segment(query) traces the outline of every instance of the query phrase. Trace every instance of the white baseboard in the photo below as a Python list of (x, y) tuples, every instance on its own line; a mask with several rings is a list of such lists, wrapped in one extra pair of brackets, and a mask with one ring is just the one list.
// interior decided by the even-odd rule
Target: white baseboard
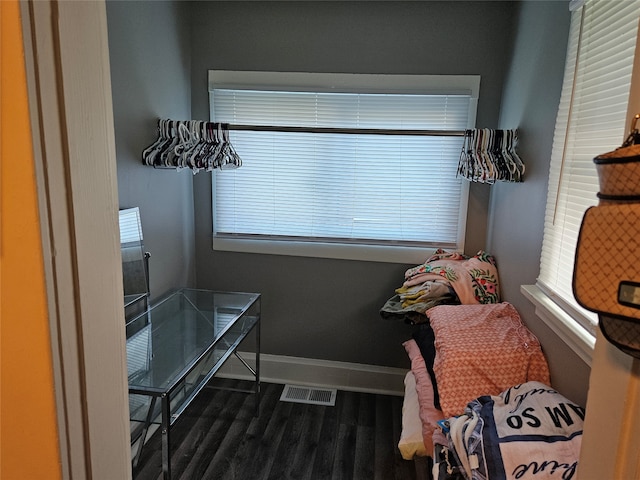
[[(404, 392), (404, 378), (408, 369), (314, 359), (265, 354), (260, 354), (260, 379), (265, 382), (283, 384), (293, 384), (317, 387), (334, 388), (341, 390), (402, 396)], [(243, 379), (253, 379), (252, 375), (246, 368), (235, 356), (231, 356), (215, 376), (219, 377)], [(255, 365), (255, 354), (251, 352), (238, 352), (251, 366)]]

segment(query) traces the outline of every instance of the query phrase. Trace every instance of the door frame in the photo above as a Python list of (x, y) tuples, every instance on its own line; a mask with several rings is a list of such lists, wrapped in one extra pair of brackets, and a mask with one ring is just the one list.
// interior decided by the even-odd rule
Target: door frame
[(21, 2), (25, 57), (46, 281), (61, 462), (63, 478), (80, 479), (131, 478), (131, 463), (122, 274), (118, 219), (117, 175), (109, 61), (106, 9), (104, 1), (49, 1), (29, 0)]
[[(35, 160), (53, 355), (53, 365), (63, 478), (92, 479), (110, 478), (131, 479), (131, 468), (121, 259), (118, 232), (118, 199), (106, 12), (104, 0), (74, 1), (50, 1), (26, 0), (21, 3)], [(636, 455), (640, 437), (637, 402), (640, 397), (640, 363), (621, 356), (599, 337), (594, 355), (581, 460), (580, 478), (613, 478), (624, 471), (624, 478), (640, 478), (640, 465)], [(636, 55), (633, 86), (638, 84), (640, 55)], [(619, 412), (615, 422), (608, 421), (605, 411)], [(630, 104), (640, 112), (637, 93)]]

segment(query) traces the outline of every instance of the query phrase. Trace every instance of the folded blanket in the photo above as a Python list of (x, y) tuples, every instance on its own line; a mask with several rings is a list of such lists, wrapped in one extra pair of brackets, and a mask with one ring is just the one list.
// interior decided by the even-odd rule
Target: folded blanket
[(433, 388), (433, 402), (436, 408), (440, 410), (440, 405), (439, 394), (435, 374), (433, 367), (434, 365), (436, 352), (435, 349), (435, 336), (431, 326), (428, 322), (422, 324), (411, 334), (418, 347), (431, 381)]
[(424, 312), (438, 305), (463, 304), (483, 304), (496, 303), (500, 301), (498, 274), (494, 257), (482, 251), (471, 257), (455, 252), (447, 252), (439, 248), (425, 263), (411, 268), (405, 272), (404, 283), (395, 290), (395, 295), (388, 300), (379, 311), (383, 319), (400, 320), (410, 324), (421, 324), (428, 320)]
[(411, 460), (416, 456), (422, 457), (432, 455), (426, 448), (423, 435), (423, 429), (419, 414), (420, 407), (419, 400), (416, 388), (416, 381), (415, 376), (411, 370), (404, 376), (405, 392), (403, 400), (402, 415), (402, 428), (398, 445), (402, 458), (406, 460)]
[(450, 253), (440, 249), (423, 264), (409, 269), (405, 272), (405, 281), (402, 288), (408, 289), (416, 285), (431, 281), (445, 281), (449, 283), (457, 295), (461, 304), (496, 303), (500, 301), (498, 274), (494, 257), (482, 251), (471, 257), (455, 252)]
[(513, 480), (527, 478), (552, 480), (556, 479), (569, 480), (575, 477), (579, 460), (584, 414), (584, 409), (573, 403), (545, 384), (537, 382), (529, 382), (507, 389), (498, 396), (482, 396), (469, 403), (463, 416), (450, 420), (449, 449), (462, 467), (459, 471), (469, 480)]
[(433, 433), (438, 429), (437, 422), (445, 417), (442, 413), (434, 404), (434, 391), (430, 376), (426, 369), (425, 362), (415, 341), (412, 339), (402, 343), (411, 361), (411, 371), (414, 376), (416, 384), (416, 389), (419, 405), (419, 416), (421, 423), (424, 446), (429, 455), (432, 455), (433, 449)]
[(440, 305), (457, 303), (457, 298), (454, 293), (450, 292), (441, 296), (426, 296), (415, 302), (409, 303), (404, 302), (398, 293), (385, 302), (379, 313), (384, 320), (398, 320), (408, 324), (416, 325), (424, 323), (428, 321), (425, 312), (431, 308)]
[(434, 332), (436, 353), (433, 368), (438, 388), (441, 409), (446, 417), (461, 414), (469, 401), (483, 395), (496, 395), (511, 386), (535, 380), (549, 385), (549, 369), (538, 340), (521, 321), (519, 314), (511, 304), (504, 302), (499, 304), (479, 305), (437, 306), (426, 312)]

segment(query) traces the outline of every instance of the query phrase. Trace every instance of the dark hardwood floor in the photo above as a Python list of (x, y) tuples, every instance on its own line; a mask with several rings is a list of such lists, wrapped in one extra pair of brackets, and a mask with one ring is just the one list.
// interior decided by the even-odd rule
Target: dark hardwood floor
[[(254, 395), (238, 392), (206, 388), (172, 427), (172, 478), (183, 480), (209, 479), (214, 480), (281, 480), (296, 479), (313, 480), (366, 479), (384, 480), (416, 478), (414, 462), (403, 460), (397, 448), (401, 425), (402, 397), (338, 391), (335, 407), (300, 404), (279, 401), (284, 385), (262, 383), (260, 417), (254, 417)], [(160, 434), (158, 430), (144, 448), (138, 468), (134, 472), (134, 480), (161, 479), (161, 447)], [(250, 382), (214, 379), (232, 388), (250, 388)]]

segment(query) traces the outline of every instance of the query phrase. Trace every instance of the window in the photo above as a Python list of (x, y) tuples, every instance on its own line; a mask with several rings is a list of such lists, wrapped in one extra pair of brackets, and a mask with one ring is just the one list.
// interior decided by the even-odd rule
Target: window
[(620, 146), (626, 135), (625, 128), (640, 11), (640, 1), (610, 2), (588, 0), (582, 4), (572, 3), (572, 15), (564, 81), (554, 137), (551, 162), (540, 273), (536, 286), (569, 316), (569, 322), (576, 322), (591, 335), (595, 333), (596, 315), (579, 307), (572, 293), (572, 280), (576, 242), (583, 215), (588, 207), (597, 204), (598, 179), (593, 159), (596, 155), (610, 151)]
[[(463, 248), (466, 214), (467, 182), (455, 177), (463, 139), (460, 134), (474, 124), (479, 77), (355, 75), (210, 71), (211, 117), (213, 121), (241, 125), (285, 127), (303, 127), (305, 131), (271, 131), (231, 130), (230, 139), (244, 163), (241, 168), (231, 171), (215, 171), (213, 180), (214, 202), (214, 248), (243, 250), (294, 254), (356, 258), (365, 246), (419, 249), (419, 262), (424, 261), (424, 247)], [(396, 130), (445, 131), (442, 135), (401, 135)], [(394, 130), (396, 134), (361, 133), (366, 129)], [(349, 133), (317, 133), (317, 129), (346, 129)], [(321, 246), (335, 247), (332, 254), (318, 254)]]

